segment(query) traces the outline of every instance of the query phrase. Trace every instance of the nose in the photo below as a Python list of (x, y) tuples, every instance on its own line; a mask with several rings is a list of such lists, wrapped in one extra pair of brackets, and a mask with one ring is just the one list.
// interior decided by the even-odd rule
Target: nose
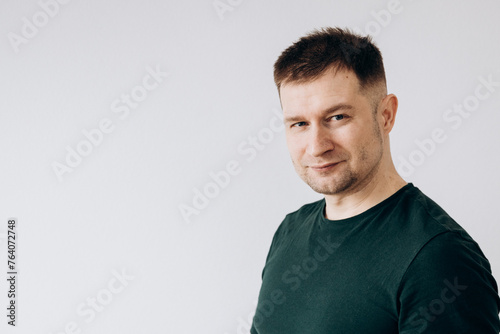
[(318, 157), (322, 155), (327, 152), (334, 150), (334, 144), (331, 135), (330, 130), (323, 126), (319, 125), (317, 126), (312, 126), (309, 132), (307, 147), (306, 152), (310, 155), (314, 157)]

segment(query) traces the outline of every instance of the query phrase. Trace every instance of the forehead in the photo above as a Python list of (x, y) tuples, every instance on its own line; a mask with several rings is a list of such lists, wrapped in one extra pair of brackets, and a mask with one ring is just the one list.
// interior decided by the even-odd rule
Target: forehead
[(283, 111), (286, 113), (306, 110), (323, 108), (330, 104), (343, 103), (355, 104), (360, 99), (360, 88), (359, 81), (354, 72), (345, 70), (337, 71), (330, 69), (317, 78), (307, 82), (284, 82), (280, 88), (280, 95)]

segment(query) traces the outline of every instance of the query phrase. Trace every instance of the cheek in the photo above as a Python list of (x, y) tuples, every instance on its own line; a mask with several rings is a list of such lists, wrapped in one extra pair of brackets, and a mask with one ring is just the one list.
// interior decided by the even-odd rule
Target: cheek
[(336, 142), (337, 152), (344, 154), (349, 156), (352, 163), (356, 164), (365, 160), (369, 159), (369, 153), (373, 148), (373, 134), (362, 131), (346, 131), (343, 136), (339, 136)]
[(303, 146), (300, 140), (298, 140), (298, 138), (290, 136), (287, 135), (286, 139), (286, 143), (290, 154), (292, 157), (296, 157), (296, 156), (301, 154), (299, 153), (303, 150), (302, 146)]
[(337, 130), (332, 141), (337, 152), (348, 152), (353, 153), (358, 150), (359, 147), (362, 146), (363, 134), (358, 133), (356, 130), (354, 130), (347, 128)]
[(381, 143), (378, 137), (373, 132), (369, 132), (363, 137), (361, 141), (358, 142), (357, 149), (358, 161), (362, 164), (366, 163), (370, 163), (375, 160), (379, 159), (380, 154), (381, 150)]

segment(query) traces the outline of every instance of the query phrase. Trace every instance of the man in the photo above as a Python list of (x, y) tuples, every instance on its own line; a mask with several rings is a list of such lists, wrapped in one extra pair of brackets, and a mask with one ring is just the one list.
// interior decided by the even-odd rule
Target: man
[(476, 243), (446, 212), (414, 186), (405, 182), (397, 173), (390, 154), (389, 134), (394, 124), (398, 105), (397, 96), (387, 93), (385, 75), (381, 54), (371, 40), (337, 28), (326, 28), (304, 37), (284, 51), (275, 64), (274, 77), (281, 99), (288, 147), (296, 171), (313, 190), (324, 195), (324, 199), (304, 206), (297, 211), (287, 215), (274, 236), (262, 275), (262, 285), (251, 334), (396, 333), (457, 333), (492, 334), (500, 331), (498, 290), (489, 263)]

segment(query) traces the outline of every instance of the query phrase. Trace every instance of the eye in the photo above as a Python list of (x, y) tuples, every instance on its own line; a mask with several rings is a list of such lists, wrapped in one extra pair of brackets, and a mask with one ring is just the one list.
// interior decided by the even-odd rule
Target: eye
[(341, 121), (340, 120), (344, 119), (344, 115), (340, 114), (339, 115), (335, 115), (330, 118), (337, 121)]
[(292, 124), (292, 127), (301, 127), (306, 125), (306, 122), (299, 122)]

